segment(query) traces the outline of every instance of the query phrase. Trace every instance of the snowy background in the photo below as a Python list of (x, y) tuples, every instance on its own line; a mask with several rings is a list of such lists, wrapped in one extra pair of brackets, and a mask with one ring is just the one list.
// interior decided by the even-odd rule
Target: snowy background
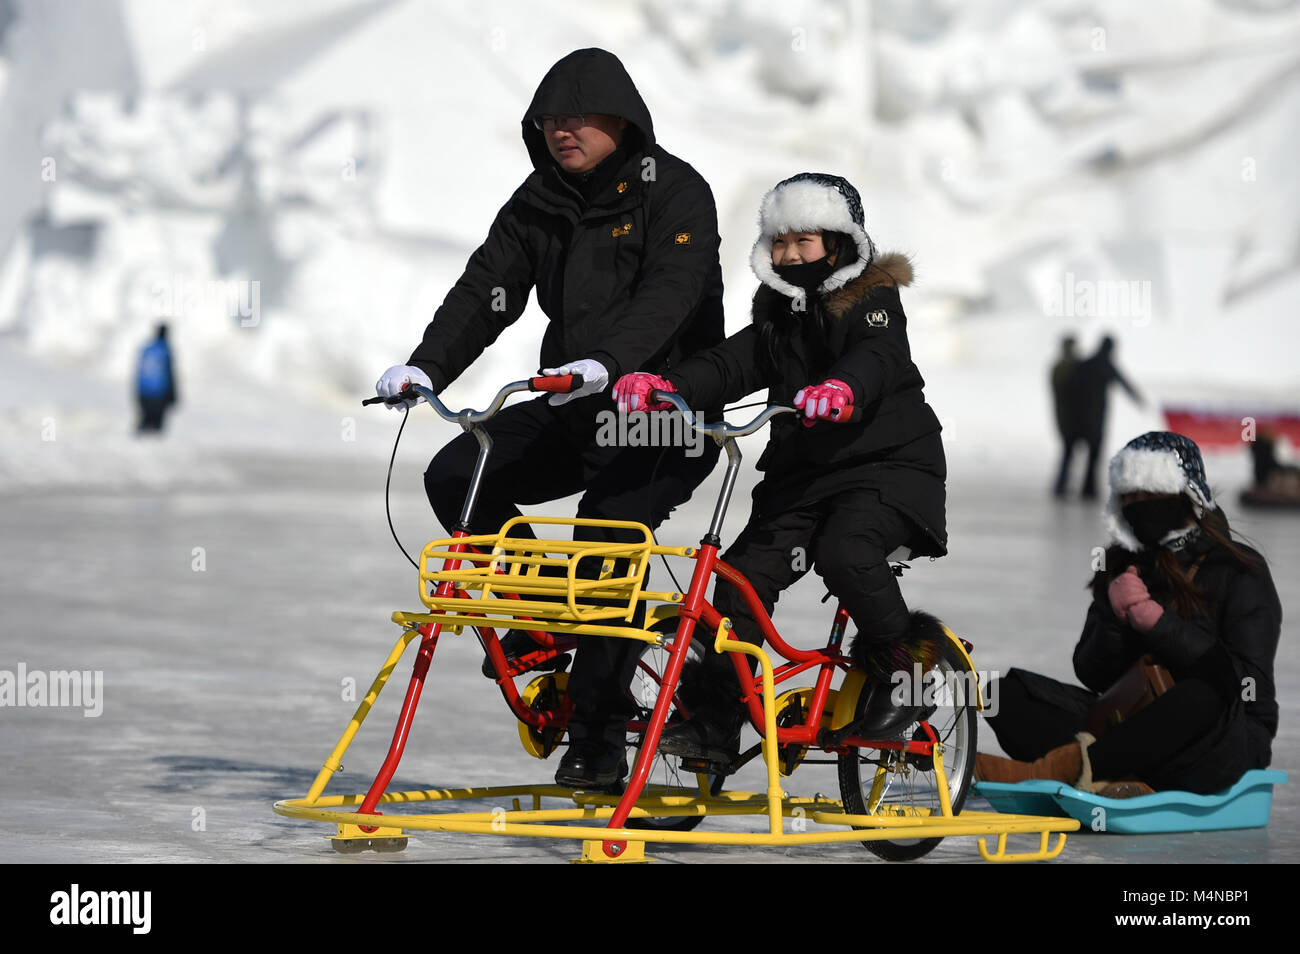
[[(661, 143), (697, 167), (712, 185), (720, 211), (729, 329), (743, 325), (754, 280), (746, 264), (760, 195), (780, 178), (807, 168), (844, 174), (860, 188), (877, 245), (914, 255), (919, 279), (904, 300), (914, 323), (910, 338), (958, 475), (1031, 470), (1047, 479), (1055, 446), (1044, 380), (1061, 334), (1075, 332), (1086, 354), (1107, 331), (1119, 338), (1118, 363), (1152, 401), (1142, 412), (1117, 393), (1110, 448), (1160, 421), (1161, 404), (1192, 401), (1251, 412), (1300, 407), (1294, 316), (1300, 303), (1300, 122), (1300, 3), (1277, 0), (1196, 0), (1135, 4), (1114, 0), (897, 0), (766, 3), (756, 0), (505, 2), (150, 0), (23, 2), (0, 2), (0, 390), (0, 487), (168, 484), (204, 469), (203, 447), (359, 455), (382, 453), (392, 422), (355, 404), (387, 365), (403, 362), (503, 200), (529, 170), (518, 123), (538, 78), (565, 51), (596, 44), (620, 54), (652, 111)], [(138, 349), (160, 320), (170, 321), (183, 400), (165, 449), (131, 441), (130, 379)], [(533, 370), (543, 315), (534, 306), (451, 392), (467, 403)], [(1229, 483), (1246, 473), (1241, 453), (1222, 472)]]
[[(388, 539), (381, 488), (398, 415), (358, 406), (382, 370), (405, 359), (503, 201), (530, 170), (518, 123), (544, 70), (570, 50), (597, 44), (620, 55), (651, 109), (659, 141), (709, 180), (719, 208), (729, 330), (747, 323), (757, 203), (774, 182), (804, 169), (843, 174), (859, 187), (876, 245), (914, 256), (918, 281), (905, 295), (912, 347), (949, 452), (951, 556), (907, 575), (907, 600), (940, 613), (976, 643), (979, 669), (1025, 666), (1065, 679), (1086, 603), (1082, 587), (1101, 529), (1095, 507), (1047, 500), (1057, 450), (1046, 380), (1062, 334), (1077, 333), (1084, 354), (1114, 333), (1119, 365), (1149, 400), (1140, 408), (1116, 390), (1106, 452), (1162, 422), (1161, 407), (1189, 403), (1246, 415), (1300, 409), (1300, 175), (1300, 3), (1295, 0), (821, 0), (556, 0), (101, 0), (0, 0), (0, 607), (0, 668), (104, 670), (106, 713), (93, 727), (76, 710), (7, 710), (0, 725), (0, 800), (24, 831), (7, 849), (9, 860), (264, 860), (334, 860), (313, 828), (269, 815), (270, 800), (300, 794), (352, 709), (339, 700), (339, 678), (367, 679), (395, 636), (387, 613), (415, 603), (415, 579)], [(518, 779), (522, 763), (513, 725), (477, 673), (479, 651), (466, 639), (445, 649), (436, 703), (463, 720), (451, 737), (415, 739), (403, 770), (443, 785)], [(1269, 556), (1287, 614), (1277, 671), (1283, 722), (1273, 765), (1291, 769), (1300, 750), (1300, 665), (1295, 652), (1300, 544), (1297, 517), (1242, 514), (1232, 493), (1249, 479), (1244, 449), (1208, 456), (1209, 476), (1231, 516)], [(1268, 831), (1196, 840), (1074, 843), (1075, 860), (1300, 859), (1299, 799), (1290, 785)], [(161, 320), (170, 323), (182, 399), (163, 440), (136, 440), (131, 380), (138, 350)], [(453, 429), (413, 412), (394, 472), (394, 515), (408, 547), (437, 532), (418, 475)], [(544, 316), (533, 306), (449, 393), (452, 406), (478, 405), (502, 383), (534, 372)], [(694, 543), (710, 510), (721, 468), (660, 535), (668, 543)], [(820, 639), (828, 613), (814, 579), (781, 603), (785, 618)], [(379, 715), (347, 782), (362, 786), (392, 721)], [(205, 838), (190, 823), (196, 807), (212, 813)], [(733, 534), (744, 521), (742, 491), (726, 525)], [(971, 860), (973, 847), (945, 847), (937, 856)]]

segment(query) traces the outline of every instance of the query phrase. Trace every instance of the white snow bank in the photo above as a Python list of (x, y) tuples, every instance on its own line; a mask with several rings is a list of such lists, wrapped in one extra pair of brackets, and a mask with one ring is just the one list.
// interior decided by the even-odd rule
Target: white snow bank
[[(661, 142), (710, 181), (719, 209), (729, 331), (744, 325), (755, 280), (746, 266), (759, 198), (776, 180), (807, 168), (841, 173), (859, 186), (876, 244), (914, 254), (918, 279), (904, 294), (914, 355), (942, 420), (953, 469), (1050, 470), (1056, 452), (1045, 378), (1062, 333), (1078, 333), (1085, 354), (1105, 332), (1119, 337), (1119, 364), (1151, 401), (1144, 411), (1114, 393), (1113, 444), (1155, 425), (1163, 401), (1267, 400), (1271, 406), (1300, 404), (1295, 364), (1300, 283), (1291, 252), (1300, 238), (1300, 179), (1287, 174), (1300, 142), (1293, 116), (1300, 99), (1300, 8), (1249, 8), (1195, 0), (1171, 17), (1164, 4), (953, 2), (702, 3), (696, 0), (458, 5), (294, 2), (269, 10), (254, 0), (233, 0), (219, 10), (152, 1), (121, 6), (140, 90), (106, 84), (57, 105), (39, 56), (14, 56), (0, 111), (45, 137), (28, 145), (57, 159), (57, 177), (12, 188), (39, 189), (47, 224), (27, 226), (0, 269), (0, 488), (99, 482), (119, 486), (227, 479), (205, 461), (213, 451), (381, 457), (389, 448), (395, 416), (356, 405), (387, 365), (403, 362), (498, 209), (528, 169), (517, 123), (542, 71), (571, 48), (598, 44), (620, 54), (650, 107)], [(136, 442), (128, 389), (137, 351), (159, 320), (170, 321), (183, 400), (163, 443)], [(452, 404), (480, 406), (502, 383), (533, 373), (544, 320), (534, 304), (450, 392)], [(52, 397), (32, 385), (72, 375), (90, 387)], [(454, 431), (413, 416), (431, 445)], [(46, 7), (29, 3), (20, 15), (40, 20)]]

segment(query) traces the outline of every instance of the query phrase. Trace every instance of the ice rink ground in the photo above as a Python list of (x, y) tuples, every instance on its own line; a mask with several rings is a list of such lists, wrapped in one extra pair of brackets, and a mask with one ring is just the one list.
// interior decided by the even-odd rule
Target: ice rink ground
[[(415, 862), (562, 862), (577, 855), (577, 842), (416, 832), (403, 854), (341, 856), (328, 847), (326, 827), (275, 815), (274, 800), (302, 796), (354, 709), (348, 689), (362, 694), (399, 632), (387, 618), (393, 609), (418, 609), (414, 573), (392, 545), (383, 514), (383, 466), (232, 457), (219, 462), (241, 478), (221, 489), (10, 495), (0, 498), (2, 669), (102, 671), (102, 714), (89, 718), (80, 707), (15, 707), (0, 711), (0, 808), (6, 821), (0, 861), (26, 863), (118, 862), (404, 864)], [(1003, 672), (1014, 664), (1069, 680), (1069, 656), (1083, 619), (1092, 548), (1102, 542), (1095, 506), (1056, 503), (1027, 477), (1020, 486), (965, 480), (949, 484), (950, 557), (913, 566), (902, 582), (909, 604), (935, 612), (974, 644), (977, 669)], [(548, 782), (555, 766), (526, 756), (499, 695), (477, 671), (482, 656), (472, 635), (442, 639), (395, 789)], [(1059, 863), (1300, 862), (1300, 828), (1295, 781), (1277, 790), (1268, 829), (1166, 836), (1073, 835)], [(1296, 619), (1300, 617), (1300, 517), (1245, 514), (1224, 494), (1228, 516), (1268, 557), (1285, 609), (1276, 672), (1282, 719), (1272, 765), (1295, 774), (1300, 722)], [(849, 844), (791, 849), (650, 846), (647, 853), (664, 862), (877, 862), (862, 846)], [(363, 792), (382, 757), (410, 666), (403, 662), (328, 792)], [(821, 641), (831, 614), (812, 575), (778, 604), (777, 624), (805, 646)], [(400, 472), (393, 511), (409, 550), (436, 532), (414, 472)], [(660, 533), (662, 542), (693, 544), (704, 527), (722, 469)], [(790, 793), (839, 795), (833, 766), (805, 766), (787, 783)], [(948, 838), (924, 860), (933, 863), (978, 861), (975, 841)], [(732, 536), (743, 524), (748, 492), (741, 487), (726, 527)], [(762, 775), (750, 765), (735, 785), (761, 791)], [(757, 820), (709, 820), (706, 825), (742, 830)], [(991, 732), (981, 724), (981, 749), (998, 751)]]

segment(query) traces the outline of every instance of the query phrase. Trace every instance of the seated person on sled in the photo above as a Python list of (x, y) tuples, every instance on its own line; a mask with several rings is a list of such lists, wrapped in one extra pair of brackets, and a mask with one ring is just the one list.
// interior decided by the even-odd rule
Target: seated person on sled
[[(1091, 584), (1093, 599), (1072, 661), (1085, 690), (1034, 673), (1012, 669), (998, 683), (999, 712), (988, 721), (1011, 760), (981, 753), (976, 761), (976, 779), (1010, 784), (1031, 779), (1051, 779), (1116, 798), (1169, 789), (1212, 795), (1233, 785), (1247, 770), (1267, 768), (1278, 722), (1273, 663), (1280, 635), (1281, 607), (1265, 561), (1256, 551), (1232, 540), (1226, 517), (1213, 500), (1198, 447), (1189, 438), (1170, 432), (1150, 432), (1132, 440), (1112, 459), (1106, 519), (1113, 542)], [(1117, 724), (1106, 726), (1101, 738), (1083, 730), (1095, 701), (1147, 654), (1168, 670), (1174, 684)]]

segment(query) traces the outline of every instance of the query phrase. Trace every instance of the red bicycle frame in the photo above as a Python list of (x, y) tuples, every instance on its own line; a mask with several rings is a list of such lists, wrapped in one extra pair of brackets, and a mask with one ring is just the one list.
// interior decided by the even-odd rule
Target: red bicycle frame
[[(851, 661), (839, 651), (850, 618), (842, 604), (838, 605), (827, 645), (806, 651), (789, 645), (780, 635), (749, 581), (741, 573), (718, 558), (719, 533), (741, 459), (734, 437), (755, 431), (775, 414), (793, 410), (769, 408), (747, 426), (737, 428), (723, 423), (699, 426), (676, 394), (652, 392), (651, 400), (667, 400), (728, 451), (728, 467), (710, 528), (693, 557), (695, 564), (690, 585), (680, 605), (678, 626), (667, 648), (669, 653), (656, 703), (647, 722), (629, 721), (629, 730), (643, 733), (632, 775), (606, 827), (621, 830), (646, 786), (697, 624), (712, 635), (723, 619), (705, 595), (714, 576), (737, 588), (757, 624), (763, 640), (787, 662), (773, 669), (774, 687), (815, 667), (819, 669), (803, 724), (777, 727), (777, 745), (823, 747), (832, 752), (858, 748), (891, 749), (929, 756), (938, 741), (932, 728), (922, 720), (919, 740), (877, 740), (838, 735), (826, 746), (822, 726), (835, 669), (851, 670)], [(493, 627), (475, 626), (504, 698), (517, 719), (536, 728), (562, 728), (573, 709), (568, 699), (560, 709), (535, 710), (525, 705), (511, 677), (576, 646), (578, 638), (529, 631), (540, 647), (509, 666)], [(357, 813), (379, 815), (376, 809), (400, 761), (442, 626), (427, 623), (417, 628), (422, 638), (406, 694), (386, 758)], [(504, 387), (488, 411), (451, 415), (430, 390), (415, 388), (445, 419), (457, 421), (478, 437), (481, 448), (461, 518), (452, 539), (465, 538), (491, 440), (477, 425), (494, 414), (508, 393), (525, 388), (521, 383)], [(763, 735), (765, 725), (761, 687), (741, 653), (732, 653), (742, 699), (754, 727)], [(447, 579), (435, 591), (439, 597), (465, 596)], [(621, 853), (625, 844), (612, 839), (602, 845), (611, 858)], [(450, 557), (443, 562), (444, 570), (457, 570), (462, 561)], [(466, 552), (466, 544), (452, 544), (451, 552)]]

